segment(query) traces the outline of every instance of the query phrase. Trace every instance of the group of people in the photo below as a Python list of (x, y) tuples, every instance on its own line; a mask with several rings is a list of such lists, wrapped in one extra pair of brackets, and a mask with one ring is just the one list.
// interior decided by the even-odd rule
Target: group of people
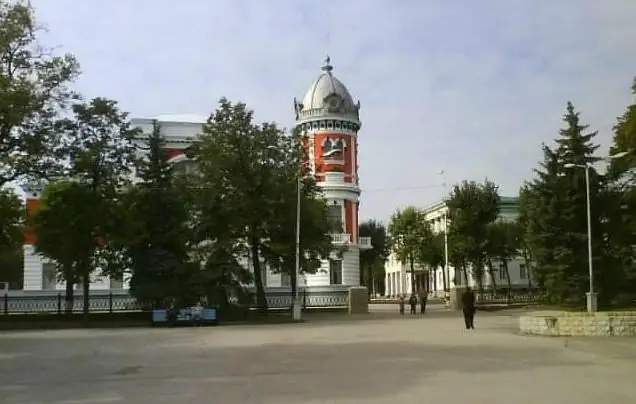
[[(467, 287), (461, 298), (462, 310), (466, 329), (475, 329), (474, 324), (474, 320), (476, 309), (476, 300), (475, 295), (471, 288)], [(417, 314), (417, 304), (420, 303), (420, 313), (424, 314), (426, 310), (427, 299), (428, 297), (426, 292), (419, 294), (419, 298), (416, 294), (412, 294), (408, 300), (408, 303), (410, 307), (410, 314)], [(399, 311), (401, 315), (405, 315), (406, 298), (405, 294), (399, 297)]]
[[(418, 301), (420, 304), (420, 313), (424, 314), (426, 310), (427, 299), (428, 297), (425, 292), (420, 294), (419, 299), (417, 295), (413, 294), (409, 297), (408, 303), (410, 306), (410, 314), (417, 314), (417, 307)], [(406, 296), (402, 294), (399, 299), (400, 314), (405, 315)]]

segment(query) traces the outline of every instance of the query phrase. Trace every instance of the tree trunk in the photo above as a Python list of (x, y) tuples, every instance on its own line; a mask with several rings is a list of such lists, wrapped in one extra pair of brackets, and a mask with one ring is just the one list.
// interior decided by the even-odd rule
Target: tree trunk
[[(460, 286), (464, 286), (468, 286), (468, 271), (466, 267), (466, 263), (465, 262), (461, 264), (461, 268), (463, 275), (463, 282), (460, 281)], [(465, 281), (465, 285), (464, 284)]]
[(511, 277), (509, 271), (508, 260), (507, 258), (502, 260), (504, 267), (504, 268), (506, 275), (508, 287), (508, 291), (507, 298), (508, 302), (510, 302), (512, 293), (512, 288)]
[(83, 293), (83, 317), (84, 323), (88, 321), (90, 310), (90, 270), (87, 265), (83, 265), (82, 270), (82, 277), (81, 277)]
[(410, 258), (410, 264), (411, 284), (411, 294), (416, 294), (415, 272), (414, 266), (414, 262), (413, 258)]
[(495, 275), (492, 263), (492, 260), (489, 256), (487, 259), (488, 271), (488, 273), (490, 276), (492, 284), (493, 293), (495, 297), (496, 297), (498, 289)]
[(65, 306), (64, 310), (66, 314), (71, 314), (73, 310), (74, 302), (74, 278), (72, 275), (72, 271), (73, 270), (69, 269), (64, 272), (66, 272), (65, 297)]
[(528, 280), (528, 292), (532, 294), (532, 277), (530, 269), (530, 260), (529, 255), (527, 249), (523, 248), (522, 253), (524, 261), (526, 268), (526, 273)]
[[(291, 302), (290, 309), (293, 310), (293, 305), (295, 304), (295, 300), (294, 300), (298, 286), (297, 274), (296, 273), (295, 268), (290, 268), (289, 275), (290, 273), (291, 289)], [(265, 304), (267, 304), (266, 297), (265, 299)], [(262, 284), (262, 279), (261, 282)]]
[[(264, 314), (268, 312), (268, 307), (263, 282), (261, 269), (258, 242), (257, 238), (251, 238), (251, 256), (256, 294), (256, 303), (259, 312)], [(297, 283), (295, 269), (292, 273), (292, 288)]]

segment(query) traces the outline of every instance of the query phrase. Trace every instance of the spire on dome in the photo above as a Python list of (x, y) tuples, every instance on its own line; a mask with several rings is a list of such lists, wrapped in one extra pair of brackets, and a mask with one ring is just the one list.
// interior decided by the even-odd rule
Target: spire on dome
[(333, 66), (330, 63), (330, 57), (327, 55), (324, 61), (324, 65), (320, 68), (324, 71), (328, 73), (329, 73), (333, 70)]

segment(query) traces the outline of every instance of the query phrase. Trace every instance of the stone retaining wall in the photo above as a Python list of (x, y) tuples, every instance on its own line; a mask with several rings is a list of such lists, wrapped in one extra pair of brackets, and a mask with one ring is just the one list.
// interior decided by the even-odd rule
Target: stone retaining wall
[(530, 335), (553, 336), (636, 336), (636, 312), (601, 312), (593, 313), (571, 312), (539, 312), (519, 317), (519, 327), (521, 334)]

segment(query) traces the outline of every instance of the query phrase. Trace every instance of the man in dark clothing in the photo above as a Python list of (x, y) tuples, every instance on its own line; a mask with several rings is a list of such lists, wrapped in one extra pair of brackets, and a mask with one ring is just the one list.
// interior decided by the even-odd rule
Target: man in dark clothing
[(399, 298), (399, 311), (401, 315), (404, 315), (405, 309), (405, 297), (404, 295), (400, 295)]
[(410, 308), (411, 311), (409, 312), (412, 314), (416, 314), (417, 298), (415, 294), (412, 294), (409, 300)]
[(428, 295), (427, 295), (426, 291), (422, 291), (422, 292), (420, 295), (420, 309), (421, 314), (424, 314), (426, 310), (427, 300)]
[(463, 314), (465, 322), (466, 329), (474, 329), (474, 318), (476, 309), (475, 308), (475, 296), (473, 291), (468, 286), (466, 290), (463, 294), (461, 299), (463, 307)]

